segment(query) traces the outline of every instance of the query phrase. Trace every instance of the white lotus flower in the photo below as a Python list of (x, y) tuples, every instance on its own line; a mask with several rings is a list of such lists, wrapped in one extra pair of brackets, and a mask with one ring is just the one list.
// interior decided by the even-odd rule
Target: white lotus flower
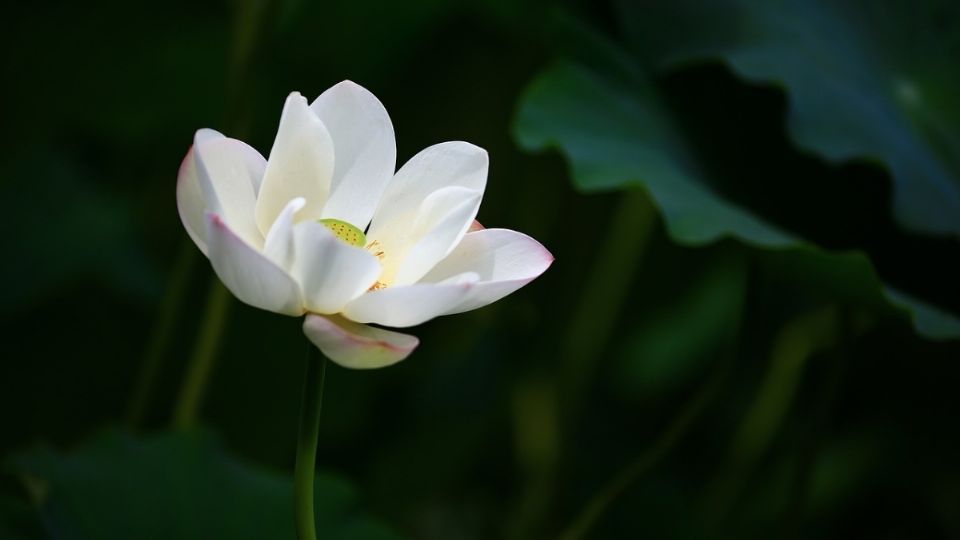
[(372, 326), (410, 327), (439, 316), (472, 310), (498, 300), (539, 276), (551, 263), (554, 257), (536, 240), (512, 230), (473, 227), (485, 186), (489, 161), (485, 150), (465, 142), (444, 142), (421, 151), (395, 173), (396, 148), (392, 123), (381, 103), (367, 90), (347, 80), (330, 88), (310, 104), (295, 92), (285, 102), (275, 142), (267, 160), (247, 144), (209, 129), (199, 130), (178, 174), (177, 197), (179, 213), (189, 235), (207, 257), (224, 285), (240, 300), (255, 307), (291, 316), (307, 315), (303, 326), (306, 336), (331, 359), (350, 368), (379, 368), (402, 360), (419, 344), (416, 337)]

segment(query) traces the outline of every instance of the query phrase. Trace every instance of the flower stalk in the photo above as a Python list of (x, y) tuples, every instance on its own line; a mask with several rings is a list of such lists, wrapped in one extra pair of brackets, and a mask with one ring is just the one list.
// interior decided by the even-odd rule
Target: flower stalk
[(321, 411), (326, 364), (326, 359), (315, 346), (309, 344), (301, 408), (300, 422), (294, 476), (294, 503), (296, 530), (298, 540), (316, 540), (316, 521), (314, 511), (314, 499), (315, 465), (318, 442), (319, 423)]
[(210, 286), (203, 321), (174, 410), (173, 424), (176, 429), (188, 429), (193, 427), (196, 423), (209, 379), (212, 373), (229, 313), (230, 297), (226, 288), (214, 278)]

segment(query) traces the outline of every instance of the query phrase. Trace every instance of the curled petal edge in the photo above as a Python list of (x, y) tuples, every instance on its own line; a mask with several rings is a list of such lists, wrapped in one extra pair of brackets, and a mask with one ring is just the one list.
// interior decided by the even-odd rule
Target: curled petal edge
[(305, 318), (303, 329), (306, 336), (329, 359), (346, 368), (355, 369), (373, 369), (390, 366), (404, 359), (412, 353), (420, 343), (417, 337), (370, 326), (347, 320), (338, 315), (326, 316), (310, 314)]

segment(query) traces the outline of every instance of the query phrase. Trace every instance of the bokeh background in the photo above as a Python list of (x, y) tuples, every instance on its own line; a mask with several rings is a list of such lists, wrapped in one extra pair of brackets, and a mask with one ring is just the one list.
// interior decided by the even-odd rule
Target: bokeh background
[(948, 1), (682, 1), (514, 2), (110, 1), (17, 3), (3, 7), (2, 199), (6, 238), (2, 268), (0, 392), (0, 539), (292, 538), (292, 469), (306, 344), (298, 320), (262, 312), (221, 296), (209, 265), (188, 240), (175, 209), (176, 171), (196, 129), (211, 126), (268, 153), (285, 96), (294, 89), (311, 98), (344, 78), (358, 82), (380, 97), (395, 122), (399, 164), (428, 144), (465, 139), (489, 150), (492, 165), (479, 221), (527, 232), (556, 254), (555, 265), (535, 282), (496, 305), (414, 328), (423, 343), (410, 359), (373, 373), (328, 368), (318, 461), (319, 528), (324, 539), (960, 538), (960, 344), (960, 82), (960, 4)]

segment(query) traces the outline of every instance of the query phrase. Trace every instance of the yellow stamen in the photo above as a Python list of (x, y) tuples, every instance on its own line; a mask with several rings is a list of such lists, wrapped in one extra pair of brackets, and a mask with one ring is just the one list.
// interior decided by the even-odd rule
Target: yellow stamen
[(384, 256), (384, 252), (381, 248), (381, 243), (377, 240), (374, 241), (365, 247), (367, 250), (372, 251), (375, 256), (382, 261)]

